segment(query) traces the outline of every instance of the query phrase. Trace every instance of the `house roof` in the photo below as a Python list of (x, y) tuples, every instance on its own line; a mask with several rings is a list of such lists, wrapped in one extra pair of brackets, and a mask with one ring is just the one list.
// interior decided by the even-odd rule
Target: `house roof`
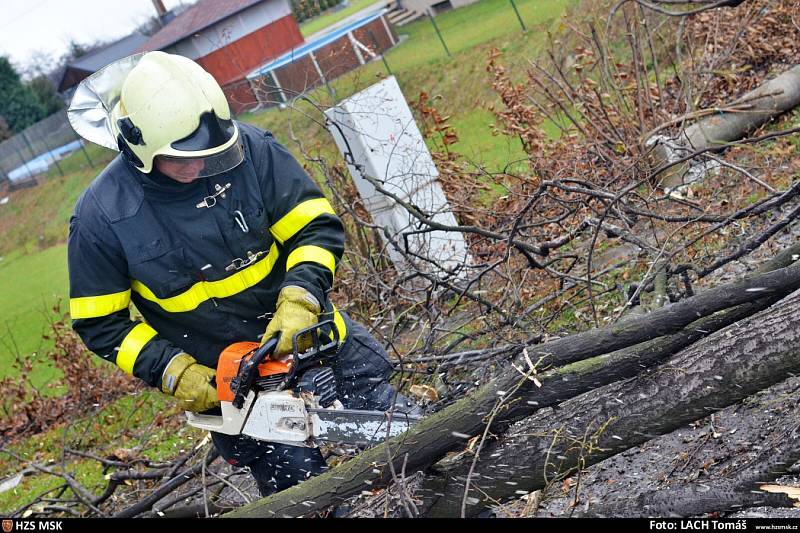
[(69, 68), (93, 73), (114, 61), (132, 54), (149, 38), (139, 32), (135, 32), (127, 36), (106, 46), (88, 53), (68, 65)]
[(226, 18), (236, 14), (265, 0), (200, 0), (196, 4), (177, 16), (139, 48), (139, 51), (146, 51), (161, 50), (210, 26)]
[(58, 92), (62, 92), (76, 85), (83, 79), (111, 63), (134, 53), (143, 43), (147, 41), (148, 37), (138, 32), (135, 32), (119, 40), (90, 52), (68, 64), (62, 74), (58, 88)]

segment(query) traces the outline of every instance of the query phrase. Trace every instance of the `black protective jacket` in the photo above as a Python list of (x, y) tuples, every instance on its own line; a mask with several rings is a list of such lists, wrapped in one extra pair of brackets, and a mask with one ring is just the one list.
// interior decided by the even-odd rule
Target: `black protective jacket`
[[(341, 338), (346, 334), (344, 321), (327, 299), (336, 266), (344, 251), (344, 229), (327, 200), (293, 157), (270, 133), (238, 122), (245, 150), (245, 161), (227, 173), (182, 184), (158, 173), (142, 174), (117, 156), (80, 197), (71, 220), (68, 248), (70, 283), (70, 310), (74, 327), (90, 350), (154, 386), (160, 386), (164, 368), (177, 352), (188, 352), (203, 364), (214, 368), (222, 349), (233, 342), (258, 340), (274, 310), (279, 290), (290, 284), (308, 289), (324, 306), (324, 318), (334, 318)], [(131, 320), (129, 306), (132, 301), (145, 320)]]

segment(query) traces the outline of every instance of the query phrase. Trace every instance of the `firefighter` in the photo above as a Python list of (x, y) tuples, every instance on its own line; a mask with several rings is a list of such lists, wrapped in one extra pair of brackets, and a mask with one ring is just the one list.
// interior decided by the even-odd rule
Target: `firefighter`
[[(324, 195), (289, 152), (270, 133), (234, 120), (223, 92), (212, 76), (190, 59), (157, 51), (126, 58), (87, 78), (77, 90), (68, 114), (74, 127), (83, 137), (121, 151), (81, 195), (70, 221), (68, 248), (72, 326), (92, 352), (168, 395), (174, 396), (187, 411), (208, 412), (219, 405), (212, 382), (219, 353), (233, 342), (264, 340), (282, 332), (276, 354), (290, 354), (293, 333), (332, 318), (341, 341), (334, 367), (339, 397), (347, 408), (388, 410), (396, 404), (407, 410), (411, 405), (387, 382), (393, 368), (382, 346), (360, 325), (335, 308), (329, 298), (335, 271), (344, 251), (344, 227)], [(325, 470), (325, 461), (317, 449), (266, 443), (245, 437), (211, 434), (221, 455), (234, 465), (249, 466), (263, 496), (281, 490)], [(128, 306), (133, 303), (145, 320), (132, 319)]]

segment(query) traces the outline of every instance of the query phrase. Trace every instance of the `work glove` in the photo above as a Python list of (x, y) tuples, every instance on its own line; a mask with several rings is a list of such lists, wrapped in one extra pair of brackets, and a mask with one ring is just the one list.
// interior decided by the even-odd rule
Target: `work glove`
[[(308, 328), (317, 323), (321, 308), (317, 299), (307, 290), (298, 286), (286, 286), (280, 292), (277, 300), (276, 309), (272, 319), (267, 326), (265, 333), (261, 341), (262, 345), (280, 331), (281, 335), (279, 342), (273, 355), (280, 355), (292, 353), (292, 339), (295, 333), (303, 329)], [(302, 353), (311, 347), (312, 341), (311, 334), (298, 337), (298, 351)]]
[(191, 356), (185, 353), (179, 353), (169, 362), (162, 376), (162, 392), (173, 396), (179, 400), (183, 409), (195, 412), (202, 412), (219, 405), (216, 389), (211, 385), (211, 381), (215, 376), (215, 370), (200, 364)]

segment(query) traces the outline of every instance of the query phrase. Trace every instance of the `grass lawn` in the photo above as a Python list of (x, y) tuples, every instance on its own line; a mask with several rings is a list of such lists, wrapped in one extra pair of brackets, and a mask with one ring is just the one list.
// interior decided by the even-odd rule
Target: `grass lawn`
[(373, 4), (380, 3), (385, 4), (386, 0), (351, 0), (348, 6), (339, 10), (332, 10), (319, 16), (304, 22), (300, 25), (300, 29), (303, 36), (307, 37), (369, 6)]
[[(537, 30), (537, 26), (557, 18), (574, 0), (515, 0), (518, 10), (529, 31), (524, 34), (508, 0), (483, 0), (476, 3), (437, 15), (435, 19), (447, 47), (454, 59), (457, 53), (498, 38), (514, 36), (516, 40), (540, 39), (543, 35)], [(408, 40), (385, 54), (392, 70), (400, 71), (418, 67), (422, 64), (434, 62), (448, 57), (429, 18), (423, 18), (397, 29), (397, 33), (408, 35)], [(470, 60), (462, 56), (461, 60)]]
[[(499, 103), (485, 68), (490, 51), (495, 48), (503, 52), (502, 63), (517, 66), (508, 70), (519, 80), (523, 80), (528, 59), (539, 56), (546, 43), (547, 31), (553, 27), (561, 14), (578, 0), (517, 0), (517, 5), (528, 29), (523, 32), (508, 0), (483, 0), (478, 3), (443, 13), (435, 18), (452, 55), (446, 56), (429, 19), (423, 19), (399, 28), (397, 32), (408, 37), (386, 53), (386, 60), (409, 101), (413, 103), (423, 91), (435, 98), (434, 104), (443, 115), (448, 115), (459, 136), (459, 142), (451, 147), (476, 165), (492, 171), (504, 170), (509, 161), (519, 161), (526, 158), (518, 139), (491, 135), (495, 117), (487, 108), (492, 103)], [(304, 102), (299, 101), (285, 109), (272, 108), (261, 112), (243, 114), (240, 119), (273, 131), (277, 138), (296, 151), (297, 146), (290, 141), (289, 130), (315, 155), (319, 154), (333, 161), (340, 157), (328, 133), (317, 121), (323, 120), (318, 110)], [(388, 73), (379, 59), (333, 81), (331, 85), (335, 93), (333, 97), (323, 87), (313, 91), (307, 96), (324, 108), (370, 85)], [(557, 135), (557, 128), (546, 127), (549, 133)], [(515, 168), (525, 168), (524, 162)]]
[[(27, 254), (16, 253), (5, 257), (0, 263), (0, 307), (3, 311), (0, 326), (0, 378), (11, 374), (13, 370), (10, 365), (16, 353), (30, 356), (35, 353), (40, 353), (50, 347), (48, 341), (42, 340), (42, 335), (47, 333), (50, 321), (53, 317), (52, 308), (60, 299), (62, 309), (67, 310), (68, 278), (66, 262), (66, 246), (62, 244), (38, 252)], [(34, 383), (37, 387), (53, 377), (55, 370), (45, 365), (38, 365)]]

